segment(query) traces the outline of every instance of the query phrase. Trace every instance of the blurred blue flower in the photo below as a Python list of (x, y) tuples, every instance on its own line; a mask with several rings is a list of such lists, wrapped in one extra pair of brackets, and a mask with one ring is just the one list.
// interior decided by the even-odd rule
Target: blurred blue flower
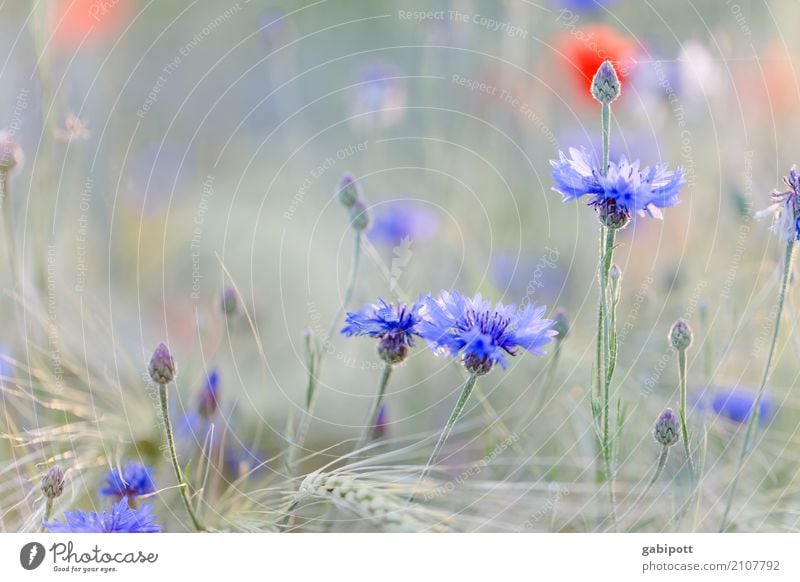
[[(714, 392), (711, 405), (716, 413), (738, 423), (743, 423), (747, 422), (754, 408), (756, 394), (753, 390), (736, 387), (734, 388), (720, 388)], [(772, 417), (772, 399), (766, 394), (762, 397), (759, 407), (759, 423), (764, 424)]]
[(99, 513), (93, 512), (87, 513), (82, 510), (78, 510), (74, 512), (65, 512), (63, 522), (55, 520), (44, 524), (50, 532), (61, 533), (156, 533), (161, 531), (161, 525), (154, 523), (156, 517), (150, 513), (151, 507), (147, 506), (137, 509), (129, 508), (127, 498), (124, 498), (110, 508)]
[(218, 369), (213, 369), (207, 376), (206, 381), (202, 388), (198, 398), (198, 412), (203, 418), (207, 419), (214, 415), (218, 407), (219, 373)]
[(381, 339), (378, 349), (381, 356), (386, 362), (392, 364), (401, 361), (406, 357), (408, 348), (414, 346), (414, 336), (419, 335), (418, 327), (421, 320), (419, 314), (423, 304), (419, 301), (411, 305), (388, 303), (379, 298), (378, 303), (364, 305), (360, 311), (346, 313), (346, 325), (340, 332), (347, 336), (369, 336)]
[(462, 354), (465, 366), (471, 373), (486, 374), (497, 362), (505, 369), (507, 365), (506, 355), (516, 356), (520, 347), (536, 355), (543, 355), (542, 347), (551, 341), (557, 333), (551, 329), (554, 321), (542, 318), (546, 309), (530, 304), (518, 311), (514, 304), (506, 306), (499, 302), (495, 308), (478, 293), (471, 299), (456, 292), (442, 291), (437, 300), (427, 296), (424, 302), (423, 319), (419, 326), (421, 336), (436, 349), (443, 349), (453, 356)]
[(373, 208), (373, 225), (368, 235), (371, 240), (377, 244), (398, 245), (405, 237), (415, 242), (423, 242), (431, 239), (437, 234), (440, 224), (440, 218), (436, 212), (424, 205), (410, 200), (398, 200)]
[(124, 498), (136, 499), (136, 497), (149, 494), (155, 491), (155, 487), (152, 476), (153, 472), (153, 468), (144, 466), (136, 462), (132, 461), (126, 464), (124, 468), (109, 471), (105, 479), (105, 486), (101, 487), (100, 491), (100, 495), (115, 497), (119, 499)]
[(628, 218), (634, 213), (661, 218), (660, 208), (671, 207), (678, 203), (678, 195), (681, 187), (685, 182), (682, 168), (678, 167), (677, 171), (668, 171), (665, 163), (641, 169), (638, 161), (629, 162), (625, 156), (621, 157), (619, 163), (610, 162), (607, 173), (603, 174), (597, 159), (585, 150), (570, 148), (570, 158), (560, 151), (558, 161), (550, 161), (553, 167), (552, 176), (556, 183), (553, 189), (564, 195), (564, 200), (569, 201), (587, 195), (591, 196), (589, 204), (596, 208), (601, 215), (620, 212)]

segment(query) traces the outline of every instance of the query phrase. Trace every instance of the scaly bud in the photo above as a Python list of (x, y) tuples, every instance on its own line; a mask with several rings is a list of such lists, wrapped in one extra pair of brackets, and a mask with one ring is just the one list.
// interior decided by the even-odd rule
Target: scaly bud
[(351, 208), (361, 197), (361, 188), (359, 184), (355, 179), (351, 173), (347, 172), (340, 178), (337, 188), (338, 197), (341, 204), (347, 208)]
[(52, 500), (58, 497), (63, 493), (64, 487), (64, 474), (60, 466), (56, 465), (49, 469), (43, 478), (41, 484), (41, 489), (45, 497)]
[(621, 92), (621, 84), (616, 72), (611, 62), (606, 59), (600, 66), (594, 76), (591, 87), (591, 95), (598, 101), (604, 104), (610, 104), (618, 98)]
[(680, 422), (678, 418), (670, 408), (666, 408), (658, 417), (654, 426), (653, 433), (654, 440), (665, 447), (669, 447), (677, 443), (680, 439)]
[(353, 229), (360, 232), (365, 230), (369, 227), (370, 219), (366, 206), (362, 200), (357, 200), (350, 208), (351, 226), (352, 224)]
[(674, 348), (680, 351), (686, 351), (691, 345), (693, 340), (693, 336), (691, 328), (685, 320), (679, 319), (672, 326), (669, 337), (671, 343)]
[(173, 381), (177, 372), (175, 362), (167, 346), (162, 342), (154, 351), (149, 364), (149, 373), (151, 378), (156, 384), (165, 385)]

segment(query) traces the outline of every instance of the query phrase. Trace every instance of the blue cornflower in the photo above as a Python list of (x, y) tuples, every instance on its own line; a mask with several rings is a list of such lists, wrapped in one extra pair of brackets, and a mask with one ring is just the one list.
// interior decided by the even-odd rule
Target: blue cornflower
[(770, 194), (773, 202), (767, 209), (755, 213), (754, 218), (759, 219), (773, 214), (774, 218), (772, 230), (786, 241), (800, 240), (800, 177), (797, 172), (796, 166), (792, 166), (789, 175), (782, 178), (788, 189), (782, 192), (775, 190)]
[(346, 313), (346, 325), (340, 332), (348, 337), (358, 335), (379, 338), (378, 352), (382, 359), (389, 364), (397, 363), (405, 359), (409, 348), (414, 346), (414, 337), (419, 335), (418, 326), (421, 320), (419, 313), (423, 304), (419, 301), (411, 305), (386, 303), (383, 299), (379, 299), (377, 304), (365, 304), (360, 311)]
[[(723, 388), (719, 389), (714, 393), (712, 401), (712, 408), (718, 415), (723, 416), (737, 423), (745, 423), (749, 420), (750, 414), (753, 412), (756, 395), (755, 391), (735, 387), (737, 388)], [(759, 421), (761, 424), (765, 423), (770, 419), (772, 412), (772, 406), (771, 399), (765, 394), (761, 400), (759, 406)]]
[(215, 413), (218, 407), (219, 375), (218, 370), (214, 369), (208, 375), (198, 398), (198, 412), (203, 418), (208, 419)]
[(373, 225), (368, 236), (374, 243), (392, 245), (402, 245), (405, 238), (413, 242), (425, 242), (435, 237), (439, 230), (440, 222), (440, 217), (434, 210), (411, 200), (398, 200), (377, 207), (374, 212)]
[(65, 512), (65, 520), (48, 522), (44, 524), (49, 531), (57, 533), (157, 533), (161, 531), (161, 526), (155, 522), (156, 517), (150, 513), (151, 507), (147, 506), (137, 509), (129, 508), (127, 498), (123, 498), (110, 509), (106, 509), (99, 513), (95, 512), (88, 513), (81, 510), (73, 512)]
[(626, 225), (633, 213), (661, 218), (660, 209), (673, 206), (678, 203), (679, 190), (685, 183), (683, 169), (679, 166), (674, 172), (667, 170), (666, 163), (641, 169), (638, 161), (630, 162), (622, 155), (618, 163), (610, 162), (605, 175), (596, 159), (584, 149), (569, 148), (570, 157), (559, 151), (559, 161), (551, 160), (552, 176), (556, 183), (553, 189), (563, 194), (565, 202), (587, 195), (591, 196), (589, 204), (596, 208), (604, 224), (612, 228), (621, 228)]
[(516, 356), (519, 347), (536, 355), (543, 355), (542, 347), (551, 341), (556, 334), (552, 328), (554, 321), (542, 318), (546, 308), (530, 304), (518, 310), (513, 304), (505, 306), (500, 302), (493, 308), (490, 301), (484, 301), (480, 293), (471, 299), (456, 292), (442, 291), (438, 299), (426, 298), (420, 326), (420, 335), (436, 348), (445, 350), (454, 356), (461, 353), (466, 367), (471, 373), (481, 375), (489, 372), (495, 363), (499, 363), (504, 369), (507, 365), (506, 355)]
[(105, 486), (100, 489), (100, 495), (115, 497), (119, 499), (126, 498), (130, 498), (133, 502), (136, 497), (145, 495), (155, 492), (155, 486), (152, 476), (153, 472), (153, 467), (147, 467), (135, 462), (131, 461), (122, 468), (109, 471), (105, 479)]

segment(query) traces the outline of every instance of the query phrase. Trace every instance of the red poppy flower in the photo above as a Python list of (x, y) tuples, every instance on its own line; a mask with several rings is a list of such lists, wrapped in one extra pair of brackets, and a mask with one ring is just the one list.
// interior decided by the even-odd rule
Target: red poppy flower
[(556, 43), (556, 47), (562, 55), (560, 60), (561, 70), (571, 77), (573, 87), (584, 99), (592, 100), (590, 90), (592, 78), (602, 62), (606, 60), (611, 60), (623, 85), (632, 72), (635, 61), (636, 47), (632, 41), (616, 32), (613, 28), (599, 23), (582, 27), (575, 27), (561, 34)]
[(55, 41), (61, 45), (77, 46), (82, 43), (93, 43), (109, 37), (114, 32), (119, 30), (126, 19), (131, 4), (130, 0), (61, 0), (55, 2), (50, 17), (52, 32)]

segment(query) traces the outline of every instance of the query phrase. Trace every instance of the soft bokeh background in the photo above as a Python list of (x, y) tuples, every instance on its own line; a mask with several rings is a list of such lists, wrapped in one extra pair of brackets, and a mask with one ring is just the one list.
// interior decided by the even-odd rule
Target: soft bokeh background
[[(352, 259), (353, 233), (333, 191), (340, 176), (350, 170), (362, 184), (373, 222), (350, 309), (366, 301), (415, 299), (420, 293), (454, 288), (509, 303), (535, 303), (566, 308), (572, 323), (552, 385), (543, 397), (548, 360), (523, 356), (483, 379), (441, 472), (454, 478), (511, 434), (520, 445), (502, 451), (477, 478), (447, 494), (478, 515), (460, 529), (586, 530), (606, 502), (594, 483), (595, 440), (589, 406), (596, 305), (597, 219), (583, 204), (563, 204), (551, 187), (549, 160), (568, 147), (599, 148), (599, 111), (586, 89), (600, 60), (612, 58), (623, 76), (623, 97), (614, 105), (612, 155), (684, 166), (687, 178), (680, 205), (665, 212), (665, 220), (637, 219), (621, 234), (617, 260), (623, 274), (620, 363), (615, 389), (628, 405), (619, 476), (622, 497), (641, 487), (657, 455), (649, 427), (664, 406), (676, 407), (677, 367), (665, 335), (676, 318), (685, 317), (696, 330), (689, 371), (694, 436), (704, 454), (703, 502), (689, 528), (714, 530), (740, 445), (742, 423), (718, 395), (757, 385), (764, 364), (782, 250), (767, 226), (751, 220), (795, 160), (799, 108), (797, 4), (788, 2), (460, 1), (168, 2), (77, 0), (32, 3), (16, 0), (0, 7), (0, 122), (26, 154), (2, 206), (13, 227), (20, 272), (3, 269), (3, 321), (2, 494), (8, 496), (0, 524), (7, 531), (36, 528), (41, 473), (56, 460), (68, 469), (69, 490), (59, 507), (100, 507), (95, 484), (104, 471), (130, 458), (156, 464), (160, 486), (172, 483), (168, 465), (159, 461), (160, 431), (146, 386), (146, 362), (158, 341), (168, 341), (181, 369), (173, 403), (176, 417), (193, 409), (206, 375), (219, 369), (227, 468), (218, 488), (277, 455), (248, 480), (281, 473), (287, 430), (302, 418), (307, 374), (303, 329), (323, 337), (342, 300)], [(737, 499), (737, 528), (783, 532), (798, 529), (798, 427), (796, 301), (790, 300), (776, 371), (768, 388), (769, 418)], [(308, 448), (342, 454), (359, 431), (381, 375), (373, 341), (334, 336), (324, 363)], [(422, 443), (413, 460), (421, 463), (450, 412), (464, 374), (457, 365), (420, 347), (394, 375), (387, 398), (388, 437)], [(650, 513), (635, 527), (661, 531), (680, 484), (680, 462), (675, 455)], [(236, 284), (248, 312), (225, 325), (218, 297), (227, 284)], [(153, 500), (169, 530), (184, 528), (169, 491)], [(186, 437), (184, 461), (193, 460), (205, 435)], [(220, 529), (260, 529), (251, 516), (246, 526), (218, 515)], [(306, 472), (330, 459), (324, 455), (307, 460)]]

